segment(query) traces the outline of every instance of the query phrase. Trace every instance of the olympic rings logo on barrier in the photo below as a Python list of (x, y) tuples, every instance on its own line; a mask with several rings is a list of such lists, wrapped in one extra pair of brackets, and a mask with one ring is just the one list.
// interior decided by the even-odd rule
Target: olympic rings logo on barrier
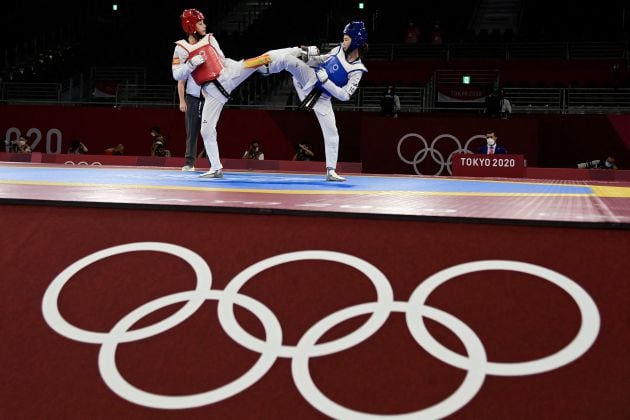
[[(90, 166), (88, 165), (97, 166), (102, 166), (102, 163), (101, 163), (97, 161), (91, 163), (91, 164), (85, 161), (80, 161), (76, 163), (76, 165), (81, 166)], [(64, 162), (64, 165), (75, 165), (75, 162), (73, 161), (68, 161)]]
[[(443, 363), (468, 371), (458, 389), (444, 400), (434, 405), (402, 416), (441, 418), (456, 412), (472, 400), (483, 384), (486, 375), (521, 376), (547, 372), (571, 363), (588, 351), (597, 338), (600, 327), (600, 316), (596, 304), (585, 290), (571, 279), (557, 272), (534, 264), (507, 260), (484, 260), (459, 264), (440, 271), (420, 282), (407, 301), (394, 301), (392, 287), (386, 276), (375, 265), (351, 255), (333, 251), (313, 250), (284, 253), (259, 261), (236, 275), (223, 290), (212, 289), (212, 277), (210, 268), (202, 257), (187, 248), (162, 242), (137, 242), (111, 247), (86, 256), (67, 267), (51, 282), (43, 297), (42, 312), (47, 324), (59, 334), (77, 341), (101, 345), (98, 360), (99, 371), (104, 381), (113, 392), (128, 401), (143, 406), (161, 409), (185, 409), (208, 405), (224, 400), (242, 392), (254, 384), (268, 372), (278, 358), (290, 358), (293, 381), (301, 394), (315, 409), (333, 418), (372, 418), (381, 416), (351, 409), (333, 401), (318, 389), (309, 371), (309, 359), (336, 353), (358, 345), (370, 337), (385, 323), (392, 312), (404, 313), (407, 326), (417, 344)], [(486, 270), (504, 270), (524, 273), (541, 278), (559, 287), (569, 295), (578, 307), (581, 319), (579, 331), (570, 343), (556, 353), (534, 360), (506, 363), (488, 361), (484, 346), (476, 333), (461, 320), (439, 309), (426, 305), (427, 298), (439, 286), (462, 275)], [(207, 300), (217, 300), (219, 322), (227, 335), (240, 345), (261, 355), (249, 371), (233, 381), (210, 391), (187, 395), (158, 395), (140, 389), (129, 383), (118, 370), (115, 357), (118, 344), (145, 339), (174, 328), (194, 313)], [(59, 311), (58, 298), (64, 287), (78, 271), (102, 259), (126, 252), (156, 251), (174, 255), (189, 263), (196, 274), (196, 289), (164, 296), (141, 305), (120, 319), (109, 332), (88, 331), (69, 324)], [(354, 268), (364, 274), (376, 289), (376, 301), (346, 307), (323, 318), (310, 327), (294, 345), (282, 344), (282, 328), (276, 316), (264, 303), (240, 293), (241, 288), (259, 273), (282, 264), (304, 260), (317, 260), (338, 262)], [(464, 345), (466, 355), (458, 354), (439, 343), (428, 331), (423, 320), (426, 316), (452, 331)], [(265, 332), (265, 340), (252, 336), (239, 325), (233, 312), (235, 304), (248, 310), (259, 319)], [(323, 343), (318, 342), (330, 329), (345, 321), (364, 314), (371, 314), (367, 321), (355, 331), (343, 337)], [(180, 302), (187, 302), (168, 318), (138, 329), (130, 329), (141, 319), (162, 308)]]
[[(430, 153), (430, 155), (434, 162), (440, 166), (439, 170), (432, 175), (441, 175), (445, 168), (450, 176), (452, 174), (452, 155), (458, 153), (472, 153), (469, 149), (471, 142), (477, 139), (485, 139), (485, 135), (474, 135), (468, 139), (463, 148), (457, 136), (448, 133), (437, 135), (429, 146), (427, 141), (422, 135), (415, 133), (408, 133), (401, 137), (397, 144), (397, 153), (402, 162), (413, 166), (415, 173), (419, 175), (423, 175), (418, 168), (418, 164), (424, 161)], [(408, 159), (403, 156), (401, 149), (402, 144), (409, 138), (415, 138), (422, 142), (423, 148), (416, 153), (412, 159)], [(456, 149), (448, 155), (446, 160), (441, 152), (435, 148), (436, 143), (443, 138), (452, 140), (456, 145)]]

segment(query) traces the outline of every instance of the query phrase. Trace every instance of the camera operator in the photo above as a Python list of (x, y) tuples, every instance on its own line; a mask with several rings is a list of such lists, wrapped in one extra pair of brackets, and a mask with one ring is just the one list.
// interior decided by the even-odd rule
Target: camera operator
[(171, 155), (170, 150), (167, 149), (165, 145), (166, 141), (164, 137), (160, 132), (160, 127), (154, 126), (151, 131), (151, 136), (153, 137), (153, 141), (151, 149), (151, 156), (164, 157), (170, 157)]
[(577, 168), (584, 169), (618, 169), (615, 163), (615, 159), (613, 156), (609, 156), (605, 159), (588, 161), (577, 164)]
[(24, 136), (20, 136), (18, 140), (12, 141), (5, 141), (6, 147), (8, 152), (13, 153), (32, 153), (32, 150), (28, 143), (28, 141)]
[(264, 160), (264, 154), (262, 150), (258, 141), (257, 140), (253, 140), (248, 148), (244, 153), (241, 159), (263, 160)]
[(163, 141), (159, 140), (154, 141), (153, 156), (162, 157), (171, 157), (170, 150), (166, 149), (165, 145), (164, 145)]
[(314, 154), (306, 144), (302, 143), (301, 143), (296, 146), (296, 152), (291, 160), (296, 161), (310, 161), (313, 156), (314, 158)]

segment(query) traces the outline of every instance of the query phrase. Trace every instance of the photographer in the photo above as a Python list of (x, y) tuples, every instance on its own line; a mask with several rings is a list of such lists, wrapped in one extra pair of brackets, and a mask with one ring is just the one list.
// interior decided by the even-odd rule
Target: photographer
[(18, 140), (12, 141), (7, 142), (7, 151), (11, 153), (32, 153), (32, 150), (28, 143), (28, 141), (24, 136), (20, 136)]
[(606, 159), (589, 161), (577, 164), (577, 168), (584, 169), (618, 169), (615, 163), (615, 158), (612, 156), (608, 156)]
[(123, 155), (124, 153), (124, 149), (125, 149), (123, 144), (117, 144), (119, 145), (105, 149), (104, 152), (105, 155)]
[(70, 154), (84, 154), (88, 152), (88, 148), (86, 147), (84, 143), (77, 139), (76, 139), (71, 142), (70, 148), (69, 146), (67, 153)]
[(264, 154), (257, 140), (253, 140), (250, 144), (249, 148), (245, 151), (242, 157), (242, 159), (262, 160), (264, 160)]
[(291, 160), (296, 161), (310, 161), (313, 156), (314, 158), (314, 154), (305, 143), (301, 143), (296, 146), (296, 152)]
[(166, 142), (165, 137), (161, 135), (160, 131), (160, 127), (154, 126), (151, 131), (151, 136), (153, 137), (153, 141), (151, 149), (151, 156), (164, 157), (170, 157), (171, 155), (170, 150), (166, 149)]
[(153, 147), (152, 156), (163, 157), (170, 157), (171, 155), (170, 150), (166, 149), (165, 146), (164, 142), (160, 140), (156, 140), (153, 145)]

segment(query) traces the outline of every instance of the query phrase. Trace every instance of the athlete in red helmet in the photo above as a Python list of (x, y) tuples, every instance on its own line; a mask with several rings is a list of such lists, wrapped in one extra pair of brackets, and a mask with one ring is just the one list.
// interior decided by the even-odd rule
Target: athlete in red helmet
[[(194, 160), (193, 141), (196, 146), (195, 125), (199, 124), (205, 147), (210, 163), (210, 171), (200, 176), (220, 179), (223, 175), (217, 140), (216, 126), (223, 107), (229, 98), (229, 93), (250, 75), (256, 68), (245, 68), (245, 61), (236, 61), (226, 58), (216, 39), (211, 33), (207, 34), (203, 13), (195, 9), (185, 9), (180, 17), (183, 30), (187, 33), (187, 38), (176, 42), (172, 65), (173, 77), (179, 81), (187, 81), (186, 88), (188, 99), (186, 107), (191, 115), (187, 116), (187, 129), (190, 124), (187, 141), (186, 164), (182, 170), (194, 170), (190, 160)], [(205, 98), (200, 117), (194, 115), (202, 102), (202, 94)], [(196, 102), (189, 97), (195, 96), (198, 98)], [(203, 90), (203, 94), (196, 93), (199, 86), (199, 93)]]
[(236, 61), (225, 57), (216, 39), (211, 33), (207, 35), (203, 14), (195, 9), (185, 9), (181, 16), (182, 27), (188, 35), (187, 39), (177, 40), (172, 63), (172, 71), (174, 79), (180, 81), (193, 79), (196, 84), (200, 86), (205, 98), (201, 115), (201, 126), (200, 130), (210, 163), (210, 170), (199, 177), (208, 178), (223, 178), (223, 167), (220, 160), (216, 128), (223, 107), (229, 98), (229, 94), (259, 67), (269, 63), (271, 52), (280, 57), (287, 54), (298, 56), (303, 54), (302, 48), (297, 47), (271, 51), (258, 57), (247, 60)]
[[(196, 35), (199, 39), (205, 35), (205, 23), (203, 23), (205, 18), (203, 14), (199, 11), (195, 9), (187, 9), (182, 12), (181, 19), (182, 27), (185, 33), (195, 36)], [(200, 21), (203, 25), (202, 33), (198, 30), (197, 25)]]

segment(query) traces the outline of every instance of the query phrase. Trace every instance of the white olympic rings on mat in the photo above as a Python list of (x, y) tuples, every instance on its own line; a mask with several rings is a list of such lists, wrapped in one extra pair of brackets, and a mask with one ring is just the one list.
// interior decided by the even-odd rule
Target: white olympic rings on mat
[[(446, 133), (436, 136), (433, 140), (430, 145), (422, 135), (415, 133), (408, 133), (401, 137), (397, 144), (397, 153), (402, 162), (413, 166), (415, 172), (419, 175), (423, 175), (417, 165), (424, 161), (429, 154), (435, 163), (440, 166), (439, 170), (432, 175), (441, 175), (446, 168), (449, 175), (452, 175), (452, 155), (458, 153), (472, 153), (469, 149), (471, 142), (477, 139), (485, 139), (485, 135), (474, 135), (467, 140), (463, 148), (458, 138), (451, 134)], [(423, 146), (413, 157), (412, 159), (408, 159), (403, 156), (401, 149), (403, 142), (410, 138), (415, 138), (421, 141)], [(443, 138), (450, 139), (455, 143), (456, 147), (448, 156), (446, 160), (441, 152), (435, 148), (436, 143)]]
[[(230, 281), (224, 290), (227, 296), (225, 300), (220, 300), (218, 309), (220, 322), (227, 334), (241, 345), (256, 352), (267, 344), (248, 334), (236, 321), (230, 297), (237, 296), (240, 289), (245, 283), (259, 273), (269, 268), (288, 262), (303, 260), (322, 260), (339, 262), (353, 267), (365, 274), (375, 287), (377, 294), (377, 303), (382, 303), (364, 325), (354, 332), (345, 337), (323, 344), (319, 344), (313, 351), (312, 356), (320, 356), (337, 352), (351, 347), (363, 341), (370, 336), (384, 324), (389, 315), (389, 305), (393, 300), (393, 292), (389, 282), (382, 272), (372, 265), (361, 259), (347, 254), (327, 251), (303, 251), (283, 254), (263, 260), (251, 266), (240, 273)], [(296, 353), (296, 346), (283, 346), (279, 351), (279, 357), (294, 357)], [(238, 333), (233, 335), (231, 331)]]
[[(432, 275), (419, 283), (407, 302), (393, 300), (393, 291), (387, 278), (377, 267), (355, 256), (332, 251), (312, 250), (285, 253), (259, 261), (236, 275), (223, 290), (211, 290), (211, 272), (207, 264), (199, 255), (184, 247), (160, 242), (140, 242), (111, 247), (86, 256), (67, 267), (51, 283), (43, 296), (42, 309), (44, 318), (50, 327), (63, 336), (81, 342), (101, 344), (98, 361), (101, 376), (110, 389), (122, 398), (139, 405), (161, 409), (185, 409), (213, 404), (240, 393), (254, 384), (268, 372), (278, 357), (290, 358), (294, 383), (303, 397), (320, 412), (335, 418), (371, 418), (383, 416), (353, 410), (331, 400), (317, 388), (309, 371), (309, 360), (349, 349), (371, 337), (386, 321), (392, 312), (405, 313), (408, 328), (416, 342), (430, 354), (445, 363), (468, 372), (459, 388), (444, 400), (432, 406), (414, 412), (394, 415), (400, 417), (441, 418), (454, 413), (472, 400), (483, 384), (486, 375), (517, 376), (536, 374), (559, 368), (579, 358), (593, 345), (599, 332), (600, 318), (596, 304), (584, 289), (571, 279), (555, 271), (536, 265), (517, 261), (499, 260), (474, 261), (450, 267)], [(425, 303), (430, 294), (443, 283), (462, 275), (487, 270), (503, 270), (520, 272), (544, 279), (564, 290), (577, 305), (581, 318), (580, 330), (570, 343), (554, 354), (531, 361), (507, 363), (492, 362), (487, 360), (484, 346), (476, 333), (461, 320)], [(260, 357), (248, 371), (234, 381), (212, 390), (190, 395), (159, 395), (142, 390), (127, 382), (118, 369), (115, 354), (119, 344), (148, 338), (175, 327), (192, 315), (207, 300), (217, 300), (219, 321), (223, 329), (233, 340), (249, 350), (259, 353)], [(143, 304), (120, 319), (109, 332), (88, 331), (69, 324), (59, 312), (58, 299), (64, 286), (80, 270), (102, 259), (119, 254), (139, 251), (165, 252), (182, 258), (192, 266), (197, 278), (196, 289), (164, 296)], [(274, 313), (262, 302), (240, 293), (241, 288), (257, 274), (281, 264), (304, 260), (318, 260), (338, 262), (354, 268), (364, 274), (376, 289), (376, 300), (343, 308), (319, 320), (306, 331), (294, 346), (282, 345), (282, 326)], [(465, 356), (448, 349), (432, 337), (424, 323), (424, 317), (434, 320), (452, 331), (462, 343), (466, 352)], [(234, 304), (246, 309), (259, 319), (265, 332), (264, 341), (253, 336), (239, 325), (234, 315)], [(325, 343), (318, 342), (330, 329), (347, 320), (364, 314), (372, 314), (362, 326), (345, 336)], [(179, 302), (186, 302), (179, 310), (162, 321), (134, 330), (129, 329), (145, 317), (162, 308)]]
[[(47, 323), (60, 334), (75, 340), (88, 343), (103, 343), (109, 339), (115, 339), (121, 342), (134, 341), (156, 335), (169, 329), (183, 321), (199, 309), (205, 300), (204, 293), (211, 288), (211, 276), (210, 269), (205, 261), (197, 254), (187, 248), (165, 243), (144, 242), (140, 243), (132, 243), (108, 248), (89, 255), (77, 261), (66, 268), (51, 282), (44, 295), (42, 305), (43, 314)], [(178, 256), (189, 263), (196, 274), (197, 286), (194, 292), (198, 293), (173, 315), (153, 325), (122, 334), (116, 334), (101, 332), (94, 332), (81, 329), (67, 322), (59, 312), (58, 303), (59, 294), (68, 281), (79, 271), (97, 261), (112, 256), (133, 251), (157, 251)]]

